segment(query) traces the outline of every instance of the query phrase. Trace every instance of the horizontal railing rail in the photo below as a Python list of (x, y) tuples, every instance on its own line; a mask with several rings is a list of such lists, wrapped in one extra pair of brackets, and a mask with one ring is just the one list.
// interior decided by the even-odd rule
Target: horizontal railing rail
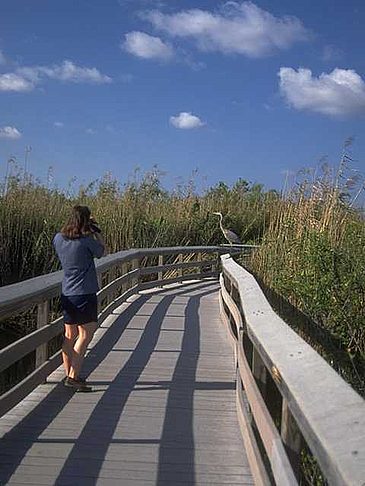
[[(96, 262), (96, 266), (100, 289), (98, 293), (99, 322), (103, 321), (112, 311), (132, 295), (141, 290), (192, 279), (200, 279), (219, 276), (220, 255), (228, 249), (216, 246), (191, 246), (185, 247), (135, 249), (119, 252), (102, 258)], [(35, 351), (35, 371), (0, 396), (0, 417), (21, 400), (61, 364), (61, 350), (49, 357), (48, 342), (63, 333), (63, 320), (59, 316), (51, 322), (51, 300), (60, 296), (63, 272), (59, 271), (0, 288), (0, 319), (8, 319), (37, 305), (37, 329), (0, 350), (0, 373), (27, 355)], [(170, 260), (164, 264), (164, 259)]]
[(326, 362), (318, 353), (294, 332), (272, 309), (255, 279), (248, 271), (239, 265), (228, 255), (223, 255), (221, 259), (222, 267), (220, 301), (222, 320), (227, 326), (235, 351), (237, 370), (237, 411), (243, 437), (256, 484), (296, 485), (299, 474), (300, 459), (304, 441), (318, 463), (323, 475), (331, 485), (363, 485), (365, 476), (365, 402)]

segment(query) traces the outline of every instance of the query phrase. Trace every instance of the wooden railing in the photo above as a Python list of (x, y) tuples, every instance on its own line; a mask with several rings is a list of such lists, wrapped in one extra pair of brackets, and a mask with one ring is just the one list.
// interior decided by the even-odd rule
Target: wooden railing
[(322, 473), (330, 485), (365, 485), (365, 401), (304, 341), (273, 311), (253, 276), (238, 264), (228, 255), (222, 255), (222, 267), (220, 300), (222, 320), (226, 323), (234, 347), (237, 370), (237, 408), (240, 425), (251, 468), (257, 485), (277, 484), (281, 486), (297, 484), (301, 451), (305, 442), (319, 465)]
[[(227, 250), (220, 247), (181, 247), (128, 250), (106, 256), (95, 262), (100, 288), (98, 295), (99, 317), (99, 324), (117, 307), (132, 295), (141, 290), (192, 279), (201, 279), (219, 276), (219, 255)], [(63, 333), (63, 320), (61, 316), (50, 322), (52, 309), (51, 300), (60, 295), (63, 272), (59, 271), (0, 288), (0, 320), (12, 317), (37, 305), (37, 330), (14, 342), (0, 351), (0, 373), (30, 353), (36, 351), (35, 368), (32, 373), (5, 393), (0, 398), (0, 416), (7, 412), (28, 394), (61, 364), (61, 351), (57, 351), (53, 356), (48, 356), (48, 344), (50, 340)]]

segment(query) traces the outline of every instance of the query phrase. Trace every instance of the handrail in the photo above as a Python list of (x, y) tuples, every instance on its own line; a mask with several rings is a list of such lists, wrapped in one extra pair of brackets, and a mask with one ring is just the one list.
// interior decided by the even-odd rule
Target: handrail
[[(296, 484), (300, 455), (304, 439), (318, 463), (323, 474), (331, 485), (362, 485), (365, 475), (364, 459), (365, 455), (365, 402), (326, 362), (318, 353), (302, 339), (273, 311), (255, 279), (248, 271), (239, 265), (228, 255), (223, 255), (221, 259), (222, 267), (221, 315), (226, 325), (231, 326), (231, 319), (237, 326), (237, 311), (244, 326), (234, 343), (237, 367), (237, 401), (238, 413), (246, 449), (250, 450), (249, 459), (258, 484), (267, 484), (268, 477), (263, 470), (263, 462), (252, 428), (256, 429), (264, 446), (276, 484)], [(274, 405), (268, 385), (271, 379), (281, 396), (281, 426), (278, 432), (269, 412)], [(243, 396), (247, 398), (253, 421), (247, 411)], [(288, 470), (288, 458), (292, 466)], [(226, 298), (228, 292), (230, 299)]]
[[(21, 311), (33, 304), (48, 300), (58, 295), (60, 291), (63, 273), (62, 271), (58, 271), (6, 286), (0, 287), (0, 320), (15, 312)], [(99, 275), (121, 264), (131, 262), (132, 260), (159, 255), (168, 255), (210, 252), (222, 253), (228, 251), (224, 248), (215, 246), (190, 246), (186, 247), (168, 247), (125, 250), (103, 257), (96, 262), (96, 266), (97, 274)]]
[[(98, 293), (99, 315), (99, 322), (103, 321), (111, 312), (128, 298), (140, 290), (192, 279), (201, 279), (218, 276), (219, 254), (227, 252), (226, 248), (214, 246), (189, 246), (183, 247), (135, 249), (119, 252), (102, 258), (95, 264), (101, 289)], [(63, 332), (63, 324), (60, 318), (50, 323), (50, 300), (60, 295), (63, 274), (59, 271), (0, 288), (0, 318), (12, 316), (37, 304), (38, 308), (37, 330), (0, 350), (0, 372), (4, 370), (29, 353), (36, 351), (36, 368), (33, 373), (0, 397), (0, 417), (14, 406), (47, 377), (61, 362), (60, 351), (49, 358), (47, 347), (50, 340)], [(175, 262), (163, 264), (164, 256), (175, 256)], [(151, 257), (155, 261), (158, 256), (158, 265), (143, 266)], [(183, 255), (189, 256), (188, 261), (183, 262)]]

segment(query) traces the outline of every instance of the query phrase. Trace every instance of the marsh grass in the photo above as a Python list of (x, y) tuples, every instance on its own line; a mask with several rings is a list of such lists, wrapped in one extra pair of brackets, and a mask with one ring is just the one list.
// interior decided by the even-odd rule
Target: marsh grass
[(336, 172), (325, 166), (316, 174), (306, 172), (303, 180), (298, 182), (288, 194), (278, 200), (272, 209), (270, 223), (263, 237), (260, 248), (253, 255), (250, 265), (268, 287), (272, 288), (333, 336), (341, 349), (347, 353), (350, 359), (357, 357), (365, 358), (365, 222), (361, 211), (355, 208), (355, 203), (364, 188), (363, 180), (354, 177), (348, 167), (349, 156), (345, 153)]
[(52, 247), (53, 236), (62, 227), (73, 205), (84, 204), (89, 206), (102, 229), (110, 253), (129, 248), (188, 245), (207, 245), (223, 243), (224, 239), (220, 231), (217, 217), (211, 213), (219, 209), (225, 216), (225, 224), (239, 234), (244, 242), (255, 242), (261, 238), (270, 210), (271, 201), (279, 197), (274, 191), (264, 192), (261, 185), (252, 185), (240, 179), (231, 188), (221, 182), (202, 195), (196, 194), (192, 182), (167, 192), (162, 186), (160, 173), (155, 170), (122, 186), (109, 175), (78, 190), (76, 194), (70, 194), (54, 189), (47, 188), (28, 175), (25, 181), (21, 174), (6, 181), (6, 189), (0, 199), (0, 284), (4, 285), (52, 271), (60, 268)]

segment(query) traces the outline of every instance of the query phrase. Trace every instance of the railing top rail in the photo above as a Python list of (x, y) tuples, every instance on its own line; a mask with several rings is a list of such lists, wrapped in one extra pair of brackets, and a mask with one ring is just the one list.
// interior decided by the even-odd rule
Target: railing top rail
[[(7, 316), (10, 312), (19, 311), (30, 304), (40, 302), (44, 300), (49, 299), (59, 294), (62, 281), (63, 271), (58, 271), (52, 273), (43, 275), (10, 285), (0, 287), (0, 318)], [(97, 274), (99, 274), (106, 271), (112, 267), (137, 258), (141, 258), (156, 255), (183, 254), (199, 252), (215, 252), (224, 253), (228, 249), (217, 246), (182, 246), (179, 247), (141, 248), (122, 251), (108, 255), (99, 259), (96, 263)]]
[(253, 276), (249, 272), (239, 265), (228, 255), (222, 255), (221, 260), (224, 273), (231, 279), (237, 288), (240, 296), (242, 309), (247, 327), (247, 333), (270, 371), (275, 367), (276, 382), (283, 396), (288, 402), (290, 408), (310, 448), (317, 458), (331, 484), (362, 484), (364, 476), (365, 450), (365, 402), (331, 367), (314, 349), (301, 338), (274, 312)]

